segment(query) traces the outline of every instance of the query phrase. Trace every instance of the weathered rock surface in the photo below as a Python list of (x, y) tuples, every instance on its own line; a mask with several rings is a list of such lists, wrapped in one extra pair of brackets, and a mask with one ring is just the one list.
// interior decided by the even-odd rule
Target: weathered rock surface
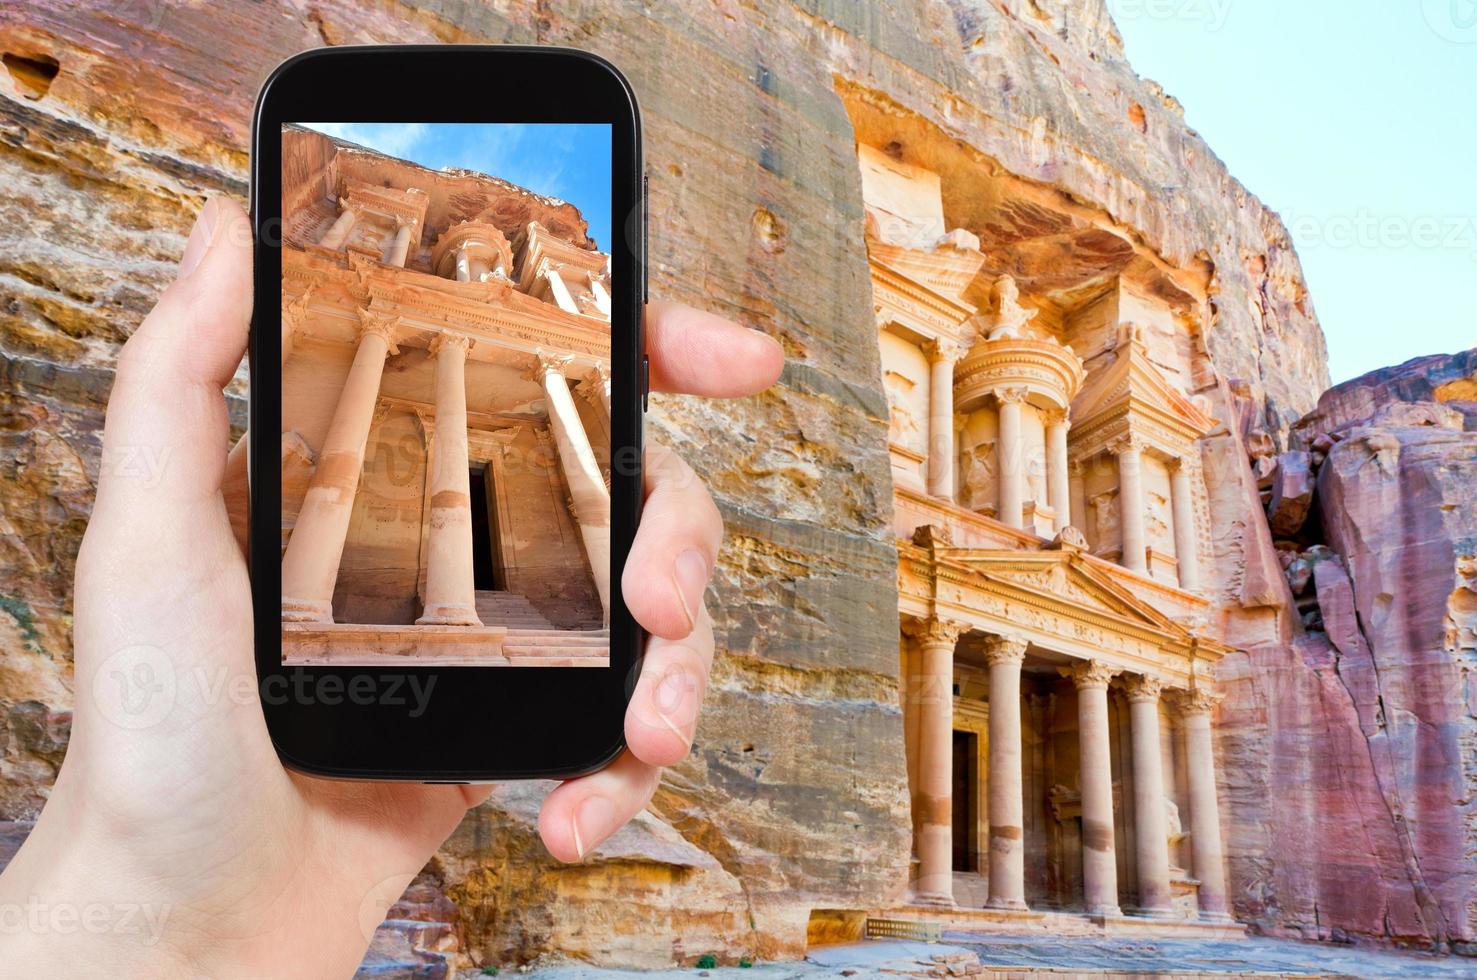
[(1274, 535), (1285, 536), (1295, 535), (1302, 527), (1312, 503), (1314, 487), (1311, 452), (1292, 451), (1279, 455), (1273, 476), (1268, 511), (1270, 528)]
[[(1471, 368), (1440, 362), (1325, 394), (1313, 422), (1288, 431), (1327, 383), (1323, 343), (1287, 232), (1185, 125), (1175, 100), (1130, 70), (1103, 0), (920, 0), (882, 5), (810, 0), (759, 7), (721, 0), (467, 4), (456, 0), (93, 6), (24, 0), (0, 6), (0, 45), (14, 67), (0, 77), (0, 475), (0, 820), (26, 821), (40, 809), (64, 746), (70, 698), (70, 577), (96, 477), (101, 416), (116, 351), (171, 274), (192, 216), (208, 193), (244, 195), (249, 113), (257, 83), (278, 59), (322, 42), (570, 42), (609, 56), (631, 75), (646, 112), (654, 293), (698, 303), (774, 333), (791, 357), (777, 389), (735, 404), (655, 397), (654, 433), (687, 455), (713, 488), (730, 530), (710, 596), (721, 651), (693, 758), (667, 775), (649, 814), (580, 867), (557, 867), (543, 857), (531, 830), (532, 788), (508, 789), (469, 817), (430, 870), (432, 888), (454, 899), (459, 955), (501, 964), (554, 951), (618, 965), (799, 953), (810, 908), (882, 905), (905, 884), (909, 816), (897, 694), (897, 632), (886, 419), (868, 290), (861, 193), (847, 103), (904, 130), (943, 134), (973, 165), (1017, 175), (1199, 276), (1213, 297), (1201, 338), (1218, 371), (1193, 383), (1225, 427), (1203, 443), (1215, 546), (1205, 575), (1241, 654), (1222, 670), (1231, 693), (1218, 722), (1236, 913), (1269, 931), (1410, 939), (1468, 936), (1471, 736), (1458, 670), (1471, 659), (1471, 505), (1464, 435), (1444, 425), (1382, 429), (1337, 441), (1332, 436), (1392, 401), (1424, 402), (1469, 415)], [(1349, 581), (1307, 562), (1327, 633), (1298, 635), (1296, 604), (1258, 492), (1279, 448), (1325, 457), (1318, 495), (1349, 509), (1341, 519), (1314, 505)], [(387, 935), (379, 952), (435, 970), (439, 952)]]
[[(1300, 554), (1287, 568), (1295, 588), (1310, 575), (1317, 600), (1305, 616), (1312, 629), (1288, 647), (1269, 644), (1227, 661), (1229, 696), (1220, 725), (1232, 829), (1232, 862), (1243, 906), (1266, 930), (1327, 939), (1369, 937), (1476, 952), (1477, 868), (1470, 857), (1477, 845), (1477, 731), (1466, 680), (1477, 657), (1477, 431), (1463, 430), (1463, 413), (1452, 407), (1469, 398), (1477, 378), (1477, 356), (1424, 358), (1340, 385), (1321, 397), (1318, 409), (1294, 426), (1294, 437), (1327, 454), (1318, 470), (1315, 508), (1323, 541)], [(1297, 838), (1314, 843), (1299, 854), (1291, 843)]]

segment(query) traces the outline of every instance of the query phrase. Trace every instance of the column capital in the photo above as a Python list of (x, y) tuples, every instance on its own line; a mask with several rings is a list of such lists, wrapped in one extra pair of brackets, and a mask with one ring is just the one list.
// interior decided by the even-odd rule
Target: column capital
[(1120, 669), (1097, 660), (1082, 660), (1058, 669), (1061, 676), (1071, 678), (1077, 690), (1094, 689), (1106, 690), (1112, 678), (1121, 673)]
[(603, 362), (597, 362), (591, 370), (575, 387), (576, 391), (589, 399), (594, 400), (598, 398), (601, 390), (610, 384), (611, 376), (608, 366)]
[(1069, 431), (1071, 426), (1070, 416), (1067, 409), (1054, 407), (1043, 414), (1044, 424), (1049, 427), (1059, 427), (1065, 431)]
[(903, 631), (911, 637), (926, 645), (936, 644), (941, 645), (946, 644), (953, 646), (961, 635), (971, 628), (967, 623), (934, 616), (907, 620), (903, 623)]
[(1139, 674), (1128, 676), (1124, 682), (1124, 689), (1129, 703), (1157, 702), (1160, 698), (1163, 688), (1163, 683), (1159, 678), (1152, 675)]
[(1224, 694), (1213, 692), (1200, 686), (1192, 689), (1173, 689), (1165, 693), (1165, 698), (1183, 717), (1208, 716), (1224, 698)]
[(447, 332), (441, 332), (434, 337), (429, 346), (430, 355), (435, 357), (443, 350), (448, 348), (460, 351), (463, 356), (467, 355), (473, 345), (472, 339), (468, 336), (463, 334)]
[(309, 298), (312, 292), (312, 287), (310, 287), (296, 298), (290, 299), (284, 294), (281, 298), (281, 306), (280, 313), (282, 321), (295, 331), (301, 326), (308, 309)]
[(985, 638), (983, 651), (986, 662), (991, 666), (1023, 663), (1028, 641), (1022, 637), (1011, 635), (993, 634)]
[(384, 340), (390, 354), (398, 353), (397, 341), (400, 327), (399, 317), (371, 310), (367, 308), (361, 308), (358, 312), (360, 323), (360, 334), (377, 336)]
[(934, 338), (925, 341), (921, 347), (931, 364), (941, 361), (957, 362), (964, 351), (962, 345), (952, 339)]
[(991, 392), (1001, 404), (1021, 404), (1027, 399), (1028, 389), (1021, 387), (1005, 387), (995, 389)]
[(574, 359), (574, 354), (562, 354), (558, 352), (538, 348), (532, 353), (537, 360), (536, 365), (530, 370), (529, 377), (533, 380), (541, 380), (547, 375), (551, 373), (564, 376), (564, 371)]
[(1119, 436), (1107, 442), (1105, 448), (1113, 454), (1118, 455), (1128, 452), (1142, 453), (1147, 447), (1147, 441), (1140, 435), (1130, 433)]

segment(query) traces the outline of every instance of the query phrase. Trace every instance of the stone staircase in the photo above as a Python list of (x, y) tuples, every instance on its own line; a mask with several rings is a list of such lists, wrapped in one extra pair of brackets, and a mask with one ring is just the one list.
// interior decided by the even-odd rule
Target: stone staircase
[(513, 665), (532, 666), (604, 666), (609, 662), (609, 629), (572, 631), (548, 628), (544, 629), (509, 629), (503, 643), (502, 653)]
[(475, 607), (484, 626), (505, 626), (511, 629), (551, 630), (556, 629), (532, 604), (525, 596), (509, 592), (480, 590), (475, 593)]
[(502, 646), (502, 653), (515, 665), (536, 666), (605, 666), (609, 657), (609, 632), (606, 628), (562, 630), (554, 626), (526, 597), (514, 593), (491, 591), (477, 591), (475, 600), (478, 614), (485, 626), (506, 626), (508, 631)]

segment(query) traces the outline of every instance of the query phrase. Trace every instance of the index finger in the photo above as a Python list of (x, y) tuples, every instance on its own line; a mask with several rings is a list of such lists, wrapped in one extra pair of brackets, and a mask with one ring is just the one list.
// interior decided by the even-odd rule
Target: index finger
[(783, 366), (784, 354), (779, 342), (757, 330), (748, 329), (722, 317), (677, 303), (654, 301), (647, 305), (646, 328), (651, 390), (717, 397), (740, 397), (756, 393), (775, 383)]

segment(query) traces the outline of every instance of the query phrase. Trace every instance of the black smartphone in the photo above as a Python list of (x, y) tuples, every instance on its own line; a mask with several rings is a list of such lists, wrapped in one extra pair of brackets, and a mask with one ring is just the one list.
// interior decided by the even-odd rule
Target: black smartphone
[(585, 52), (549, 46), (389, 46), (320, 49), (290, 58), (267, 79), (255, 106), (250, 207), (256, 236), (249, 407), (250, 547), (257, 667), (266, 722), (283, 763), (309, 773), (348, 778), (455, 782), (577, 775), (610, 763), (623, 747), (623, 717), (638, 668), (643, 636), (622, 602), (619, 583), (640, 510), (642, 427), (647, 382), (641, 316), (645, 300), (645, 206), (639, 111), (630, 85), (612, 65)]

